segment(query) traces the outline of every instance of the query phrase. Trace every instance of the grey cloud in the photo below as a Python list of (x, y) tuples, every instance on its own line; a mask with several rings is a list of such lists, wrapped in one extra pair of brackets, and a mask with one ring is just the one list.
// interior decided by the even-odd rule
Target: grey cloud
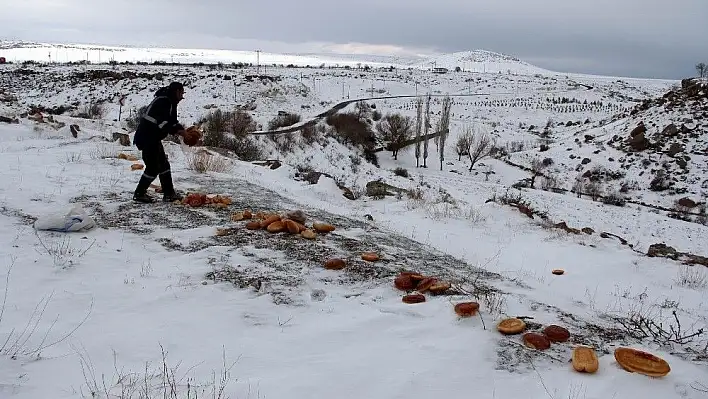
[(430, 49), (440, 52), (462, 51), (479, 48), (510, 54), (542, 67), (554, 70), (664, 78), (679, 78), (693, 73), (693, 65), (708, 55), (708, 44), (702, 39), (708, 35), (708, 24), (703, 23), (708, 13), (708, 2), (701, 0), (678, 0), (671, 2), (655, 0), (599, 0), (584, 2), (561, 0), (530, 1), (524, 0), (480, 0), (476, 1), (440, 0), (433, 2), (418, 0), (364, 0), (336, 3), (320, 0), (281, 1), (277, 0), (246, 1), (206, 0), (156, 0), (150, 2), (131, 0), (97, 6), (95, 0), (62, 0), (45, 12), (41, 6), (47, 0), (25, 0), (25, 8), (33, 6), (33, 13), (22, 12), (22, 5), (13, 5), (0, 18), (0, 37), (14, 36), (27, 39), (42, 40), (186, 47), (231, 48), (249, 50), (258, 46), (267, 51), (315, 51), (320, 43), (348, 43), (353, 42)]

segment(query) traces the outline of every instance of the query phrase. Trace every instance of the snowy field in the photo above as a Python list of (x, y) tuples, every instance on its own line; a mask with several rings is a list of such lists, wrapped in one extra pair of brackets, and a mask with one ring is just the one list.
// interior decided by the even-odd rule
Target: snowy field
[[(628, 113), (644, 99), (660, 97), (677, 82), (529, 72), (525, 63), (511, 73), (452, 72), (439, 75), (420, 69), (371, 70), (268, 67), (266, 74), (281, 78), (276, 82), (247, 81), (257, 68), (229, 69), (184, 66), (28, 65), (0, 65), (0, 114), (20, 123), (0, 123), (0, 236), (0, 282), (3, 304), (0, 314), (0, 398), (151, 397), (312, 398), (470, 398), (708, 398), (708, 316), (708, 268), (646, 254), (651, 244), (663, 243), (693, 255), (707, 256), (708, 227), (633, 204), (620, 207), (548, 190), (510, 187), (531, 174), (504, 161), (528, 166), (535, 157), (553, 157), (562, 188), (570, 190), (581, 158), (592, 157), (587, 170), (604, 158), (624, 155), (610, 146), (603, 154), (576, 144), (575, 138), (609, 129), (626, 136), (640, 117)], [(188, 82), (179, 117), (188, 126), (212, 110), (248, 104), (261, 128), (281, 111), (297, 112), (306, 120), (346, 99), (419, 94), (478, 94), (454, 97), (448, 141), (441, 170), (437, 146), (431, 141), (427, 168), (417, 168), (412, 149), (402, 150), (396, 161), (387, 150), (378, 153), (380, 168), (360, 159), (360, 153), (328, 136), (308, 146), (296, 133), (293, 149), (284, 153), (267, 136), (256, 139), (268, 159), (281, 160), (277, 170), (215, 154), (225, 165), (221, 172), (198, 173), (190, 165), (201, 149), (165, 142), (179, 190), (225, 195), (234, 200), (228, 207), (191, 207), (175, 204), (134, 205), (129, 199), (141, 173), (118, 154), (141, 156), (136, 148), (111, 141), (113, 132), (132, 133), (124, 119), (149, 101), (155, 90), (173, 79)], [(244, 210), (282, 213), (301, 209), (309, 220), (331, 223), (337, 230), (310, 241), (294, 235), (248, 230), (231, 215)], [(527, 143), (507, 158), (485, 158), (470, 171), (466, 155), (459, 160), (453, 143), (467, 125), (491, 134), (499, 144)], [(543, 352), (524, 347), (520, 335), (504, 336), (495, 327), (506, 317), (524, 317), (531, 332), (555, 323), (569, 329), (572, 338)], [(424, 303), (406, 305), (392, 282), (401, 270), (413, 270), (451, 282), (454, 288), (444, 295), (428, 295)], [(648, 351), (668, 361), (672, 371), (661, 379), (623, 371), (612, 355), (622, 346)], [(77, 205), (90, 214), (97, 227), (83, 232), (65, 233), (34, 230), (33, 221)], [(641, 182), (630, 198), (666, 206), (685, 195), (705, 202), (700, 182), (688, 184), (684, 194), (654, 193), (632, 168), (627, 175)], [(39, 123), (26, 114), (32, 106), (80, 108), (103, 100), (104, 115), (95, 119), (78, 118), (70, 111)], [(338, 184), (360, 193), (375, 179), (419, 194), (345, 199)], [(600, 367), (596, 374), (580, 374), (570, 366), (571, 352), (579, 344), (597, 349)], [(548, 213), (548, 221), (528, 218), (513, 207), (488, 199), (518, 194), (537, 210)], [(414, 99), (366, 100), (384, 115), (396, 111), (415, 118)], [(479, 301), (480, 316), (460, 319), (452, 309), (457, 302)], [(641, 336), (639, 321), (660, 323), (672, 337)], [(295, 178), (303, 167), (326, 173), (313, 185)], [(334, 256), (348, 261), (344, 270), (324, 270), (323, 263)], [(570, 228), (592, 228), (592, 233), (573, 234), (551, 226), (564, 220)], [(99, 69), (134, 78), (91, 78)], [(382, 256), (378, 262), (361, 261), (361, 253), (372, 251)], [(440, 97), (431, 102), (433, 123), (439, 119)], [(499, 65), (511, 70), (515, 61), (501, 58)], [(579, 159), (564, 160), (571, 145)], [(409, 178), (393, 174), (395, 168), (407, 169)], [(127, 96), (118, 122), (120, 96)], [(548, 143), (550, 150), (539, 153), (539, 142)], [(76, 138), (70, 131), (73, 124), (81, 128)], [(706, 178), (702, 168), (689, 172)], [(548, 136), (538, 136), (552, 122)], [(699, 154), (691, 162), (705, 162)]]

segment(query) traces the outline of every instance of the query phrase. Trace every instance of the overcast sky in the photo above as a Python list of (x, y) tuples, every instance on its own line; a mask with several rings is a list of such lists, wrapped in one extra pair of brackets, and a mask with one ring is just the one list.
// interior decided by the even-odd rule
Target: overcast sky
[(558, 71), (678, 79), (695, 74), (695, 63), (702, 61), (708, 63), (708, 0), (391, 0), (356, 0), (341, 2), (325, 0), (2, 0), (0, 16), (0, 39), (18, 39), (42, 41), (192, 48), (215, 48), (280, 52), (361, 52), (379, 54), (427, 54), (482, 49), (509, 54), (541, 67)]

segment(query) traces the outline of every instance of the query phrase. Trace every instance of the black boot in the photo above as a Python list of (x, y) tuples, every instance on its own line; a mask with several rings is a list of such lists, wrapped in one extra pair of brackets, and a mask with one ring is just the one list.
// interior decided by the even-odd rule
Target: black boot
[(163, 201), (166, 202), (170, 202), (181, 201), (183, 200), (183, 196), (180, 194), (176, 192), (175, 192), (171, 194), (167, 194), (163, 195)]
[(161, 173), (159, 177), (163, 193), (163, 201), (168, 202), (181, 201), (183, 198), (183, 196), (177, 193), (174, 187), (170, 171)]
[(136, 193), (138, 192), (134, 193), (133, 200), (137, 202), (146, 203), (154, 203), (155, 199), (151, 196), (146, 193)]
[(146, 176), (143, 174), (136, 188), (133, 196), (133, 200), (137, 202), (147, 203), (151, 203), (155, 202), (154, 198), (147, 194), (147, 190), (154, 179)]

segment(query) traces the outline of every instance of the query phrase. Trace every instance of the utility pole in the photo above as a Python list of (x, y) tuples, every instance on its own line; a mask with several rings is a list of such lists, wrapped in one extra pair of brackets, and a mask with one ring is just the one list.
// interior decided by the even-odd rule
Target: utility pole
[(259, 62), (261, 50), (257, 49), (259, 50), (255, 50), (257, 54), (257, 73), (260, 73), (260, 60)]

